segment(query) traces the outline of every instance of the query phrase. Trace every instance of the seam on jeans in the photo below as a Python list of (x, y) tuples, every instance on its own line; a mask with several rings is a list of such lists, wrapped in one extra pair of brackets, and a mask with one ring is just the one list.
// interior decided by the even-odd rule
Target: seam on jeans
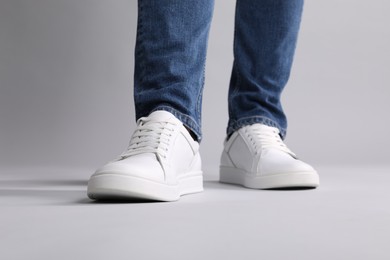
[[(228, 113), (230, 118), (234, 117), (233, 115), (235, 114), (234, 107), (231, 105), (233, 100), (233, 96), (237, 93), (239, 89), (239, 85), (241, 84), (241, 76), (237, 64), (236, 55), (237, 51), (237, 38), (238, 40), (237, 33), (237, 27), (235, 24), (234, 28), (234, 32), (233, 51), (234, 57), (232, 67), (233, 65), (232, 72), (233, 73), (235, 73), (236, 79), (235, 85), (234, 85), (232, 90), (231, 93), (229, 93), (228, 101), (229, 105)], [(238, 17), (235, 17), (235, 21), (237, 18)]]
[(227, 132), (227, 134), (229, 137), (232, 133), (245, 126), (257, 123), (261, 123), (269, 126), (278, 128), (282, 139), (285, 139), (286, 133), (286, 129), (281, 127), (278, 123), (271, 119), (267, 117), (263, 116), (249, 116), (247, 117), (241, 118), (237, 120), (231, 120), (228, 127)]
[(231, 118), (235, 117), (234, 115), (235, 113), (233, 103), (233, 98), (236, 93), (238, 93), (239, 87), (239, 86), (241, 83), (241, 76), (238, 70), (238, 67), (235, 60), (233, 62), (234, 72), (236, 75), (236, 81), (234, 87), (233, 85), (233, 89), (229, 95), (228, 99), (229, 109), (229, 117)]
[[(196, 107), (197, 118), (200, 125), (201, 124), (202, 106), (202, 100), (204, 88), (205, 80), (206, 67), (207, 57), (208, 46), (209, 34), (210, 30), (211, 20), (210, 21), (207, 26), (207, 30), (205, 38), (205, 43), (204, 56), (202, 62), (203, 62), (202, 69), (202, 73), (201, 86), (199, 90), (197, 102)], [(211, 14), (211, 19), (212, 19), (213, 14), (213, 10)]]
[(166, 111), (171, 113), (177, 118), (187, 127), (196, 135), (198, 143), (199, 142), (200, 142), (202, 138), (202, 135), (200, 125), (198, 125), (194, 119), (194, 118), (175, 109), (170, 106), (162, 105), (163, 106), (158, 106), (152, 110), (151, 111), (150, 113), (160, 110)]
[(137, 36), (137, 45), (138, 43), (137, 49), (135, 55), (137, 55), (137, 60), (139, 68), (140, 68), (139, 73), (139, 79), (140, 83), (144, 82), (145, 70), (145, 59), (143, 59), (144, 53), (145, 55), (144, 42), (144, 34), (145, 36), (144, 29), (144, 2), (142, 1), (138, 1), (138, 15)]
[(236, 76), (236, 80), (235, 84), (233, 88), (232, 94), (236, 94), (238, 92), (240, 84), (241, 84), (241, 75), (239, 71), (239, 66), (237, 65), (236, 58), (233, 62), (233, 65), (235, 69), (234, 69)]
[(199, 92), (197, 97), (196, 110), (196, 114), (198, 122), (201, 122), (201, 116), (202, 110), (201, 112), (202, 104), (202, 99), (204, 86), (205, 80), (205, 67), (206, 57), (204, 60), (202, 72), (201, 87), (200, 85)]
[(202, 106), (202, 100), (204, 88), (205, 80), (206, 65), (207, 57), (207, 47), (206, 45), (205, 55), (203, 58), (202, 73), (201, 84), (197, 98), (196, 110), (197, 116), (198, 123), (201, 124), (201, 118), (202, 110), (201, 112)]
[[(237, 34), (238, 32), (236, 23), (238, 19), (239, 18), (235, 17), (234, 35), (233, 50), (234, 58), (233, 65), (235, 69), (236, 79), (236, 83), (233, 89), (232, 94), (236, 93), (238, 90), (241, 83), (241, 75), (239, 71), (239, 67), (237, 64), (236, 54), (238, 53), (237, 50), (237, 41), (238, 37)], [(240, 13), (237, 10), (236, 9), (236, 14)], [(239, 5), (238, 4), (236, 8), (238, 8)]]
[[(233, 65), (236, 76), (236, 83), (233, 88), (232, 94), (236, 94), (238, 91), (239, 87), (241, 83), (241, 74), (239, 68), (239, 67), (237, 64), (237, 60), (238, 59), (234, 58)], [(237, 53), (237, 30), (238, 29), (234, 28), (234, 40), (235, 38), (233, 45), (234, 53)], [(235, 54), (234, 56), (236, 56)]]

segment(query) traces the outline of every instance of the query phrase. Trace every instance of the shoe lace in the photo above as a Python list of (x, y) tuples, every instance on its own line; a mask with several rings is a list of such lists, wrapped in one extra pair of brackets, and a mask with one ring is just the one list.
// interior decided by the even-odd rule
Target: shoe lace
[(255, 151), (256, 154), (262, 149), (274, 148), (280, 150), (289, 154), (294, 157), (296, 157), (296, 156), (287, 146), (283, 141), (280, 136), (280, 131), (276, 128), (274, 127), (264, 126), (266, 125), (258, 127), (251, 127), (251, 131), (246, 131), (247, 134), (249, 139), (252, 143), (256, 152)]
[(146, 118), (140, 118), (138, 124), (138, 126), (133, 135), (126, 150), (120, 155), (120, 159), (124, 159), (130, 156), (143, 153), (155, 153), (162, 157), (162, 158), (166, 158), (166, 156), (171, 137), (174, 130), (174, 124), (170, 122), (162, 122), (150, 121)]

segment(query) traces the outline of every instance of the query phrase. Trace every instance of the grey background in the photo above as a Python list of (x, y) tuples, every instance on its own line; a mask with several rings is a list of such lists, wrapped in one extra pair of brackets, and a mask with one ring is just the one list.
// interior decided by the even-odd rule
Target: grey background
[(136, 1), (108, 0), (0, 0), (0, 259), (14, 260), (35, 259), (243, 259), (390, 259), (388, 243), (390, 239), (389, 172), (388, 150), (389, 144), (389, 112), (390, 16), (390, 3), (385, 0), (307, 0), (292, 76), (283, 98), (290, 124), (287, 142), (298, 155), (314, 165), (320, 174), (321, 186), (314, 190), (252, 190), (232, 185), (224, 185), (217, 182), (217, 170), (227, 119), (227, 88), (231, 71), (234, 0), (217, 0), (209, 44), (204, 101), (204, 141), (201, 146), (206, 180), (204, 192), (183, 197), (176, 203), (97, 203), (88, 199), (86, 193), (87, 179), (97, 167), (116, 156), (125, 148), (135, 125), (132, 97), (133, 54), (136, 24)]
[[(133, 61), (136, 26), (136, 1), (68, 0), (0, 0), (0, 164), (4, 166), (65, 166), (84, 167), (92, 171), (98, 166), (110, 160), (125, 149), (135, 124), (132, 95)], [(289, 119), (288, 144), (299, 156), (314, 165), (340, 165), (387, 164), (390, 141), (388, 112), (390, 108), (389, 96), (390, 32), (389, 2), (385, 0), (364, 1), (360, 0), (328, 0), (324, 1), (306, 1), (304, 14), (292, 76), (283, 96), (284, 106)], [(209, 43), (203, 113), (204, 140), (201, 146), (206, 177), (216, 175), (227, 119), (227, 88), (231, 71), (234, 12), (234, 0), (216, 1)]]

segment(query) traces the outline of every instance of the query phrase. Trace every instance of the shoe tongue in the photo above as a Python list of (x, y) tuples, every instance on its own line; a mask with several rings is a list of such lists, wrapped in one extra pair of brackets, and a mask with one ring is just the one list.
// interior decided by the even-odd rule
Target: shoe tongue
[(147, 118), (149, 122), (170, 122), (181, 123), (174, 115), (169, 112), (161, 110), (159, 110), (151, 113)]

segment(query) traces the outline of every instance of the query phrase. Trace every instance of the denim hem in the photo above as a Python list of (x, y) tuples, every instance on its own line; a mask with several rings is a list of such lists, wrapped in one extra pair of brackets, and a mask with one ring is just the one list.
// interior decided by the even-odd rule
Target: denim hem
[(200, 142), (202, 138), (201, 128), (199, 124), (190, 116), (186, 114), (184, 114), (173, 108), (169, 106), (159, 106), (155, 108), (149, 113), (160, 110), (166, 111), (171, 113), (178, 119), (188, 128), (195, 134), (197, 139), (196, 141)]
[(286, 130), (288, 129), (280, 127), (280, 125), (273, 120), (267, 117), (261, 116), (249, 116), (251, 117), (247, 117), (241, 118), (237, 120), (230, 120), (229, 123), (227, 130), (227, 136), (229, 136), (239, 129), (245, 126), (250, 125), (257, 123), (260, 123), (268, 126), (275, 127), (279, 129), (281, 138), (284, 140), (286, 135)]

